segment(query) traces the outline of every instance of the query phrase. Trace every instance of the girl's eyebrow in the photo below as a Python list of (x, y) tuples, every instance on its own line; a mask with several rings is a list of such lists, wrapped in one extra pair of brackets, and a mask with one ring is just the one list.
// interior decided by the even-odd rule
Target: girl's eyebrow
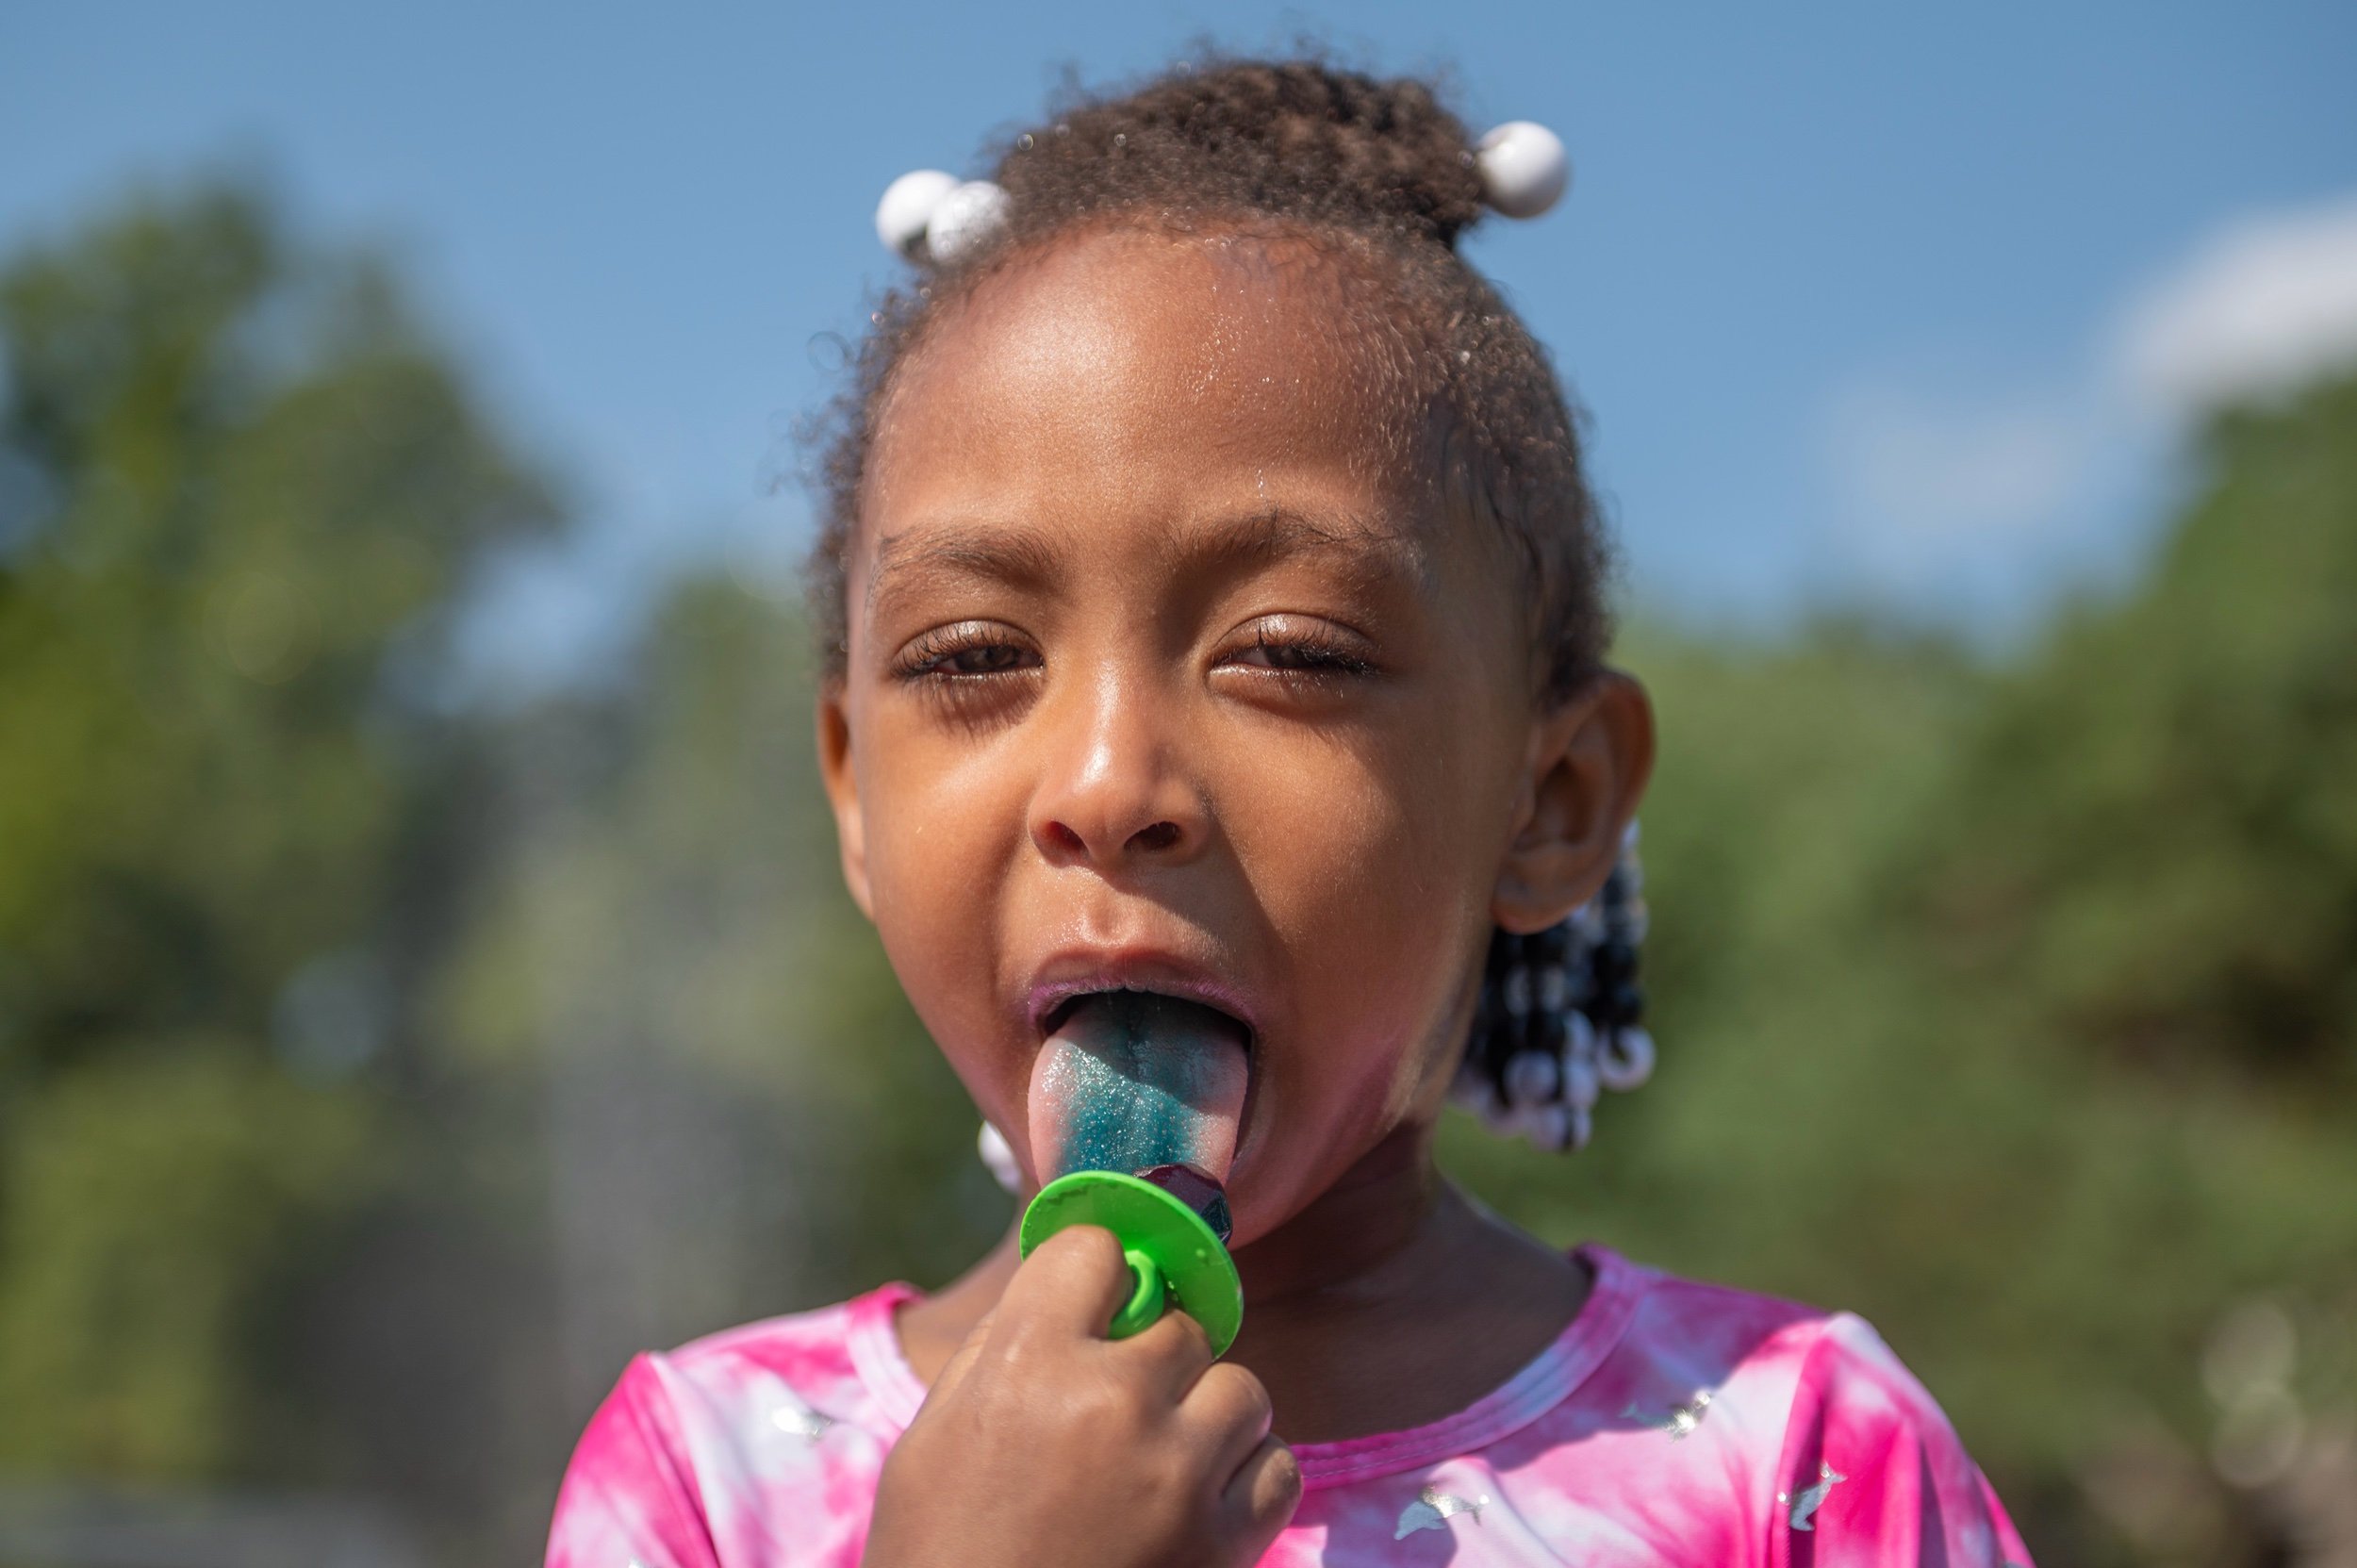
[(1290, 507), (1271, 506), (1202, 523), (1178, 546), (1186, 555), (1220, 566), (1253, 566), (1314, 553), (1350, 562), (1355, 575), (1375, 578), (1418, 575), (1422, 569), (1422, 553), (1412, 539), (1350, 513), (1314, 515)]
[(1059, 576), (1054, 547), (1041, 532), (1020, 525), (954, 522), (906, 530), (880, 538), (865, 597), (870, 617), (888, 584), (902, 592), (902, 585), (941, 578), (981, 579), (1019, 588), (1041, 586)]

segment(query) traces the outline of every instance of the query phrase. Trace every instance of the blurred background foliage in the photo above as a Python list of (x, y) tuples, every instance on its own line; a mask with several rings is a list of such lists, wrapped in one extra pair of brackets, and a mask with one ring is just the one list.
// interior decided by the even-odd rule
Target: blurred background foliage
[[(567, 530), (561, 486), (514, 449), (377, 262), (294, 242), (263, 200), (233, 187), (149, 200), (5, 264), (0, 322), (0, 1495), (36, 1524), (82, 1496), (246, 1499), (249, 1525), (335, 1498), (373, 1529), (308, 1561), (530, 1561), (572, 1433), (631, 1351), (903, 1278), (938, 1283), (997, 1233), (1009, 1208), (972, 1156), (973, 1117), (842, 892), (809, 748), (811, 668), (797, 608), (721, 576), (670, 587), (626, 682), (491, 709), (455, 698), (452, 633), (470, 587), (505, 550)], [(2217, 420), (2140, 577), (1994, 657), (1859, 619), (1748, 641), (1640, 618), (1622, 651), (1657, 697), (1664, 751), (1645, 822), (1660, 1074), (1576, 1161), (1531, 1156), (1452, 1123), (1445, 1158), (1487, 1199), (1556, 1241), (1598, 1238), (1658, 1265), (1865, 1312), (1939, 1394), (2048, 1563), (2274, 1563), (2357, 1526), (2357, 382)]]

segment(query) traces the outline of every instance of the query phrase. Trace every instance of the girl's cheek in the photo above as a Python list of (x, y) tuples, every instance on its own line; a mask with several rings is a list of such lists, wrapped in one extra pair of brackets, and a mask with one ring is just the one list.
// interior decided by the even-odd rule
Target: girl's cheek
[(1347, 767), (1271, 769), (1243, 793), (1265, 806), (1248, 830), (1234, 834), (1263, 868), (1254, 879), (1280, 907), (1272, 912), (1278, 922), (1313, 949), (1331, 949), (1371, 964), (1382, 955), (1363, 946), (1368, 938), (1394, 931), (1401, 936), (1430, 920), (1449, 900), (1444, 867), (1456, 858), (1445, 817), (1413, 812), (1391, 781), (1376, 777), (1355, 757)]
[(1268, 823), (1260, 846), (1271, 863), (1283, 865), (1287, 904), (1270, 913), (1291, 952), (1300, 1017), (1320, 1039), (1304, 1042), (1304, 1058), (1288, 1071), (1309, 1094), (1344, 1099), (1348, 1117), (1376, 1122), (1393, 1119), (1418, 1096), (1433, 1065), (1424, 1060), (1459, 1001), (1456, 982), (1464, 952), (1486, 934), (1489, 868), (1482, 856), (1493, 831), (1466, 750), (1450, 745), (1445, 718), (1436, 714), (1424, 745), (1406, 738), (1319, 772), (1295, 767), (1290, 779), (1301, 792), (1283, 820)]
[[(872, 787), (864, 795), (865, 845), (875, 922), (896, 973), (929, 1032), (954, 1055), (969, 1041), (989, 1037), (996, 1022), (995, 933), (997, 928), (997, 882), (987, 871), (997, 838), (983, 800), (960, 785), (959, 773), (906, 748), (879, 747), (871, 759)], [(978, 1064), (952, 1061), (962, 1077), (974, 1085)]]

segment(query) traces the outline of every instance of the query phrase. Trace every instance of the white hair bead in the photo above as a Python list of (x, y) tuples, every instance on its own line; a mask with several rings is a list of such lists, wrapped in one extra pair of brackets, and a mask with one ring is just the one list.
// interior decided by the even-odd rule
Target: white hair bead
[(932, 259), (939, 265), (953, 265), (980, 249), (1004, 225), (1011, 202), (1002, 188), (990, 181), (968, 181), (947, 192), (933, 208), (926, 227), (926, 246)]
[(1620, 1094), (1640, 1088), (1648, 1081), (1655, 1067), (1656, 1048), (1648, 1032), (1640, 1028), (1621, 1028), (1605, 1032), (1594, 1062), (1603, 1086)]
[(999, 1185), (1011, 1194), (1020, 1194), (1023, 1184), (1022, 1172), (1007, 1141), (995, 1125), (986, 1120), (981, 1123), (977, 1141), (979, 1156)]
[(905, 257), (914, 257), (919, 243), (925, 239), (928, 224), (944, 199), (960, 186), (957, 176), (938, 170), (923, 169), (903, 174), (888, 185), (876, 209), (875, 227), (885, 247)]
[(1517, 121), (1502, 124), (1484, 134), (1477, 145), (1476, 161), (1488, 204), (1508, 218), (1532, 219), (1549, 210), (1567, 190), (1571, 176), (1570, 161), (1562, 141), (1548, 128), (1532, 122)]

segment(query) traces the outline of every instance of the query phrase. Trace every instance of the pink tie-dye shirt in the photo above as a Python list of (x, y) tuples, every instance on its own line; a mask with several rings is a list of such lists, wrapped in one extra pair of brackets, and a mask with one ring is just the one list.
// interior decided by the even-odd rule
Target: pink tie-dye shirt
[[(1418, 1563), (1476, 1568), (1567, 1563), (1591, 1568), (1849, 1565), (1993, 1568), (2031, 1561), (2004, 1510), (1932, 1398), (1861, 1319), (1668, 1277), (1592, 1245), (1577, 1251), (1595, 1276), (1589, 1301), (1556, 1341), (1508, 1383), (1452, 1417), (1405, 1431), (1294, 1448), (1306, 1483), (1297, 1514), (1261, 1561), (1269, 1568)], [(895, 1284), (834, 1308), (738, 1329), (632, 1363), (583, 1438), (559, 1496), (547, 1560), (551, 1568), (846, 1568), (860, 1559), (882, 1461), (926, 1395), (898, 1346), (893, 1313), (916, 1293)]]

